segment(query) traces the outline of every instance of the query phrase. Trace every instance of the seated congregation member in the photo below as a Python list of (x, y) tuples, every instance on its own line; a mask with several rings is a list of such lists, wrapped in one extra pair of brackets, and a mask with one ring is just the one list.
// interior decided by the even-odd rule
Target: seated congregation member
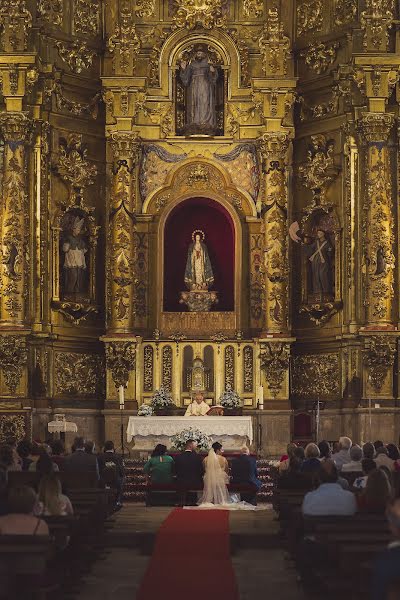
[(33, 514), (37, 506), (37, 497), (35, 491), (31, 488), (27, 486), (16, 486), (9, 489), (7, 500), (8, 514), (0, 517), (0, 535), (49, 535), (47, 523)]
[(369, 473), (366, 485), (362, 492), (357, 497), (357, 501), (358, 511), (365, 513), (383, 514), (392, 498), (392, 487), (385, 472), (381, 469), (376, 469)]
[(384, 445), (383, 441), (379, 440), (377, 440), (373, 443), (376, 453), (379, 448), (384, 447)]
[(319, 459), (320, 455), (319, 449), (317, 445), (313, 443), (309, 443), (305, 449), (305, 459), (301, 467), (301, 471), (304, 473), (309, 473), (320, 470), (321, 463)]
[(400, 452), (398, 447), (394, 444), (391, 443), (387, 445), (387, 447), (388, 455), (391, 460), (393, 460), (393, 466), (395, 471), (400, 471)]
[(112, 488), (117, 490), (117, 496), (116, 500), (117, 506), (121, 506), (122, 500), (123, 487), (125, 478), (125, 470), (122, 456), (115, 452), (114, 442), (110, 440), (105, 441), (103, 453), (98, 454), (97, 456), (100, 478), (104, 485), (108, 485)]
[(99, 468), (97, 458), (95, 455), (87, 454), (85, 451), (85, 441), (83, 437), (77, 437), (74, 442), (75, 450), (71, 455), (65, 457), (63, 465), (65, 471), (78, 472), (95, 472), (99, 479)]
[(348, 463), (351, 461), (350, 454), (350, 449), (352, 445), (352, 440), (347, 437), (340, 437), (339, 440), (339, 450), (335, 455), (334, 453), (333, 459), (338, 470), (339, 471), (342, 469), (343, 465)]
[(149, 478), (151, 483), (156, 484), (171, 484), (173, 481), (173, 477), (174, 461), (172, 457), (166, 454), (167, 447), (162, 444), (157, 444), (152, 453), (151, 457), (144, 466), (144, 471)]
[(34, 471), (38, 473), (43, 476), (59, 471), (59, 468), (57, 464), (53, 462), (51, 458), (47, 452), (45, 447), (41, 448), (41, 453), (38, 460), (32, 462), (29, 466), (29, 471)]
[[(185, 487), (192, 487), (195, 489), (203, 487), (203, 462), (201, 456), (199, 456), (195, 450), (197, 445), (193, 440), (187, 440), (184, 451), (177, 455), (174, 460), (175, 462), (175, 472), (178, 485)], [(192, 494), (187, 498), (189, 503), (196, 503), (197, 499), (197, 494)]]
[(330, 445), (326, 440), (321, 440), (323, 441), (319, 442), (318, 446), (320, 453), (320, 460), (322, 461), (331, 459), (332, 455), (332, 453)]
[(368, 478), (369, 473), (377, 469), (375, 461), (371, 458), (364, 458), (361, 462), (363, 475), (355, 479), (353, 483), (353, 487), (357, 489), (365, 489)]
[(294, 451), (297, 446), (295, 443), (289, 443), (287, 446), (287, 454), (282, 455), (278, 466), (279, 473), (281, 473), (284, 471), (288, 469), (290, 459), (293, 454)]
[(30, 457), (32, 449), (32, 444), (27, 440), (23, 440), (18, 443), (17, 448), (17, 452), (21, 460), (21, 467), (22, 471), (27, 471), (30, 465), (33, 461)]
[(261, 487), (262, 483), (258, 478), (257, 463), (255, 457), (251, 456), (250, 455), (249, 447), (245, 446), (241, 448), (241, 454), (233, 459), (231, 463), (231, 475), (233, 484), (244, 485), (250, 485), (254, 486), (254, 492), (241, 492), (241, 500), (245, 501), (254, 505), (256, 505), (256, 493)]
[(85, 451), (88, 455), (89, 454), (93, 455), (96, 454), (96, 449), (95, 444), (93, 441), (89, 440), (85, 442), (85, 447), (84, 445)]
[(304, 459), (304, 449), (301, 447), (297, 447), (294, 452), (292, 457), (290, 459), (289, 468), (281, 474), (277, 481), (277, 485), (278, 489), (307, 490), (311, 488), (312, 482), (309, 473), (303, 473), (301, 469)]
[(376, 451), (376, 456), (375, 461), (378, 468), (383, 466), (387, 467), (390, 471), (394, 471), (394, 461), (390, 458), (389, 457), (387, 448), (383, 446), (380, 446)]
[(344, 464), (342, 468), (342, 472), (362, 472), (362, 466), (361, 462), (363, 455), (362, 449), (357, 445), (353, 445), (350, 450), (350, 462)]
[(350, 516), (355, 514), (357, 507), (355, 498), (352, 492), (344, 490), (338, 482), (338, 475), (336, 467), (333, 461), (327, 461), (322, 462), (318, 474), (320, 484), (317, 489), (307, 493), (304, 498), (302, 507), (302, 511), (305, 516)]
[(367, 442), (363, 445), (362, 449), (363, 453), (363, 458), (366, 459), (374, 459), (376, 455), (375, 447), (373, 443), (371, 442)]
[(204, 400), (204, 394), (198, 392), (195, 396), (193, 401), (189, 405), (186, 410), (185, 415), (187, 417), (201, 416), (205, 416), (208, 412), (210, 408)]
[(62, 494), (61, 483), (58, 477), (53, 474), (42, 476), (39, 485), (39, 491), (38, 495), (39, 499), (39, 506), (36, 514), (51, 516), (49, 515), (59, 516), (73, 515), (73, 508), (70, 500), (66, 495)]
[(15, 460), (15, 456), (12, 447), (6, 444), (0, 445), (0, 466), (8, 472), (11, 471), (21, 471), (21, 464)]
[(65, 455), (65, 450), (64, 443), (60, 440), (56, 440), (51, 443), (52, 454), (51, 457), (53, 462), (59, 467), (59, 470), (63, 470), (63, 467)]
[(386, 550), (382, 552), (376, 560), (374, 565), (372, 579), (372, 593), (371, 600), (393, 600), (399, 597), (398, 593), (394, 592), (392, 596), (390, 592), (395, 587), (399, 591), (400, 577), (400, 499), (396, 499), (393, 503), (388, 506), (387, 515), (390, 530), (394, 538), (394, 542), (390, 543)]

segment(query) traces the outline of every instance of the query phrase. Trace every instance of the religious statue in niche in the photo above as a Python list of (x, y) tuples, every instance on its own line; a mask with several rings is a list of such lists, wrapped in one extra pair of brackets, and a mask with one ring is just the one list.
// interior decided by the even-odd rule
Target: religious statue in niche
[(85, 222), (85, 215), (78, 214), (78, 211), (71, 210), (65, 214), (62, 223), (61, 254), (62, 276), (62, 294), (63, 298), (74, 298), (86, 295), (88, 286), (88, 275), (87, 254), (89, 249), (87, 233), (87, 228)]
[(205, 240), (205, 233), (199, 229), (192, 232), (192, 242), (189, 246), (188, 251), (185, 272), (185, 283), (189, 291), (181, 292), (181, 296), (180, 303), (186, 304), (190, 312), (208, 312), (213, 304), (218, 302), (217, 292), (210, 290), (214, 282), (214, 275)]
[(317, 229), (315, 238), (304, 236), (304, 248), (306, 256), (308, 260), (309, 272), (309, 278), (311, 285), (311, 292), (315, 295), (332, 297), (334, 292), (333, 281), (334, 248), (327, 235), (323, 229)]
[(224, 102), (223, 85), (223, 73), (220, 67), (221, 59), (217, 52), (203, 44), (195, 44), (183, 52), (179, 60), (176, 91), (176, 108), (177, 134), (200, 136), (206, 136), (223, 135), (223, 106)]

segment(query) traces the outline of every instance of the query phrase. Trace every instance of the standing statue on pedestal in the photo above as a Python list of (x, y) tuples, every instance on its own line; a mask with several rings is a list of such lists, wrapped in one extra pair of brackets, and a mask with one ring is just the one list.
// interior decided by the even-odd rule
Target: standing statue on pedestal
[(189, 290), (207, 290), (214, 283), (214, 277), (212, 268), (208, 253), (207, 247), (204, 242), (205, 236), (204, 231), (197, 230), (193, 232), (192, 237), (193, 243), (190, 244), (188, 252), (185, 273), (185, 282)]
[(76, 216), (73, 222), (71, 232), (63, 239), (62, 250), (64, 254), (64, 262), (63, 266), (64, 274), (64, 295), (72, 295), (81, 294), (85, 292), (86, 284), (86, 260), (85, 255), (88, 250), (86, 242), (81, 232), (84, 224), (85, 219)]
[(314, 294), (329, 295), (333, 295), (333, 270), (334, 248), (323, 230), (317, 230), (315, 239), (311, 243), (304, 246), (306, 255), (310, 265), (311, 271), (312, 291)]
[(180, 72), (180, 77), (183, 84), (187, 90), (186, 99), (186, 116), (185, 131), (189, 134), (198, 134), (211, 135), (215, 134), (217, 127), (216, 104), (216, 85), (218, 73), (215, 67), (209, 63), (208, 55), (205, 47), (200, 45), (196, 48), (193, 60), (189, 64), (184, 60), (181, 61)]

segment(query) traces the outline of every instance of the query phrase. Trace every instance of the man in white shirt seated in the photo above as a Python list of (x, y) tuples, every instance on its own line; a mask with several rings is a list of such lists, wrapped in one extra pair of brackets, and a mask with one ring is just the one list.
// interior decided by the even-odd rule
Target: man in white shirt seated
[(210, 407), (208, 405), (204, 400), (204, 393), (199, 392), (195, 395), (194, 399), (188, 407), (185, 414), (185, 417), (204, 416), (208, 413)]
[(305, 516), (350, 516), (356, 513), (357, 507), (355, 497), (353, 493), (349, 491), (345, 491), (338, 482), (338, 476), (336, 467), (332, 460), (328, 460), (321, 463), (321, 468), (318, 474), (320, 482), (319, 487), (315, 490), (307, 493), (304, 498), (302, 507), (302, 511)]
[(350, 450), (350, 454), (351, 462), (345, 463), (342, 467), (342, 472), (362, 472), (362, 466), (361, 461), (363, 457), (363, 453), (361, 448), (357, 445), (353, 445)]
[(333, 459), (339, 472), (341, 470), (343, 465), (351, 461), (350, 454), (350, 449), (352, 445), (352, 440), (347, 437), (339, 437), (339, 452), (333, 455)]

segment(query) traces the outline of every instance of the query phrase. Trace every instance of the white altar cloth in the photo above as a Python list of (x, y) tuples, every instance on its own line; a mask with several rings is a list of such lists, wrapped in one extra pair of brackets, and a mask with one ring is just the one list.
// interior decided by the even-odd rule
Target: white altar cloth
[(198, 429), (204, 433), (211, 436), (236, 436), (247, 437), (251, 445), (253, 440), (252, 420), (250, 416), (206, 416), (202, 417), (158, 416), (144, 417), (130, 416), (127, 428), (127, 441), (131, 442), (134, 436), (165, 436), (170, 437), (190, 427)]

